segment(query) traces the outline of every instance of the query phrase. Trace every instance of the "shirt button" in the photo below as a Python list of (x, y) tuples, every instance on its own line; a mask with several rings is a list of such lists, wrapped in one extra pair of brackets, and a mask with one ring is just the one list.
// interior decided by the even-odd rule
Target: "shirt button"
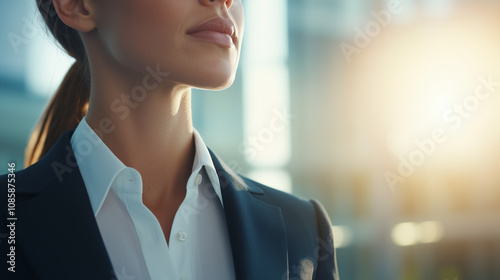
[(202, 180), (202, 175), (200, 174), (198, 174), (195, 179), (195, 183), (194, 181), (195, 186), (197, 186), (201, 184)]
[(182, 231), (178, 233), (177, 236), (178, 240), (182, 242), (186, 240), (187, 234), (184, 232)]

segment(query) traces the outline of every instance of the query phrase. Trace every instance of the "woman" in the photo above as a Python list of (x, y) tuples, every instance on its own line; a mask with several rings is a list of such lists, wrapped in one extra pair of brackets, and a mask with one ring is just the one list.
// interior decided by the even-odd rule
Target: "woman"
[(244, 23), (242, 0), (111, 0), (103, 1), (81, 0), (37, 0), (38, 7), (49, 29), (62, 46), (76, 61), (67, 74), (32, 136), (27, 152), (27, 168), (10, 177), (1, 176), (3, 182), (15, 176), (15, 207), (9, 212), (5, 203), (2, 221), (7, 223), (10, 237), (15, 232), (15, 244), (1, 242), (2, 257), (8, 256), (2, 279), (319, 279), (338, 279), (330, 221), (323, 207), (316, 200), (306, 200), (269, 188), (235, 173), (207, 148), (191, 123), (191, 87), (218, 90), (229, 87), (234, 79), (240, 53)]

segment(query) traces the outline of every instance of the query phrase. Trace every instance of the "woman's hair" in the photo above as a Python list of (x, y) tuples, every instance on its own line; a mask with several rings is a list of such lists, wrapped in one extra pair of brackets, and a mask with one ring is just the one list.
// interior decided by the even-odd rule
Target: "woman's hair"
[(90, 92), (90, 79), (87, 56), (83, 43), (77, 31), (63, 23), (56, 12), (52, 0), (36, 0), (37, 6), (46, 25), (54, 37), (70, 56), (77, 60), (71, 67), (65, 76), (61, 84), (47, 106), (41, 118), (35, 127), (31, 135), (25, 156), (25, 167), (29, 166), (33, 164), (43, 157), (65, 131), (76, 127), (86, 113)]

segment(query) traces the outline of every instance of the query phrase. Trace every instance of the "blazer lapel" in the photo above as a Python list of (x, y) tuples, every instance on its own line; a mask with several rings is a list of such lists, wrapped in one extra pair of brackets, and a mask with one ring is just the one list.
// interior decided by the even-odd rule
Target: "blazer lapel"
[[(46, 177), (51, 178), (44, 188), (31, 193), (37, 196), (18, 203), (16, 212), (17, 220), (17, 232), (18, 245), (24, 252), (27, 260), (39, 278), (44, 279), (60, 279), (64, 275), (69, 279), (115, 279), (110, 261), (99, 231), (81, 175), (76, 164), (72, 167), (68, 167), (68, 159), (73, 156), (70, 143), (71, 132), (66, 132), (38, 165), (31, 168), (34, 173), (44, 172)], [(53, 168), (54, 164), (66, 164), (65, 173), (58, 180)], [(40, 182), (29, 182), (25, 184), (36, 185)], [(24, 173), (20, 177), (28, 175)]]
[(278, 279), (288, 280), (288, 256), (285, 226), (280, 208), (261, 201), (258, 197), (265, 195), (261, 189), (251, 184), (247, 184), (218, 158), (214, 153), (210, 151), (220, 182), (224, 204), (224, 208), (237, 279), (246, 280)]

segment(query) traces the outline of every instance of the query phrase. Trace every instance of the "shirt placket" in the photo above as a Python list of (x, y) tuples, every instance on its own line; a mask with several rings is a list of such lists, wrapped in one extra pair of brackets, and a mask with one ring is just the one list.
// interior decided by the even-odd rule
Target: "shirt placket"
[(120, 193), (120, 197), (124, 203), (131, 217), (135, 227), (149, 274), (152, 279), (173, 279), (179, 279), (177, 270), (176, 270), (164, 236), (160, 224), (154, 215), (142, 202), (142, 182), (139, 173), (135, 170), (129, 168), (121, 181), (123, 191)]
[(200, 173), (198, 172), (193, 174), (194, 177), (189, 179), (187, 185), (186, 196), (175, 215), (172, 226), (171, 235), (169, 243), (169, 249), (172, 255), (176, 257), (173, 260), (174, 266), (178, 270), (180, 280), (190, 280), (194, 278), (191, 270), (192, 264), (192, 260), (189, 256), (193, 253), (193, 239), (196, 232), (193, 231), (193, 221), (192, 216), (197, 214), (195, 205), (193, 204), (197, 201), (198, 191), (197, 187), (201, 182), (202, 178)]

